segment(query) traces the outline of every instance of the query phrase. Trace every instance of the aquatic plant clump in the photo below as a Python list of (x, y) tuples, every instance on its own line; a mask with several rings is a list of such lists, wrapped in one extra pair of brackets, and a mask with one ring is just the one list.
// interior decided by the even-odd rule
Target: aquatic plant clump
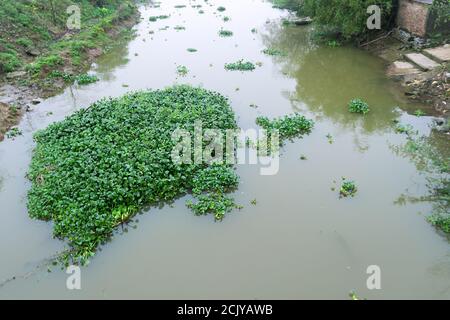
[(224, 131), (237, 129), (235, 116), (226, 98), (217, 93), (188, 86), (177, 86), (163, 90), (134, 92), (116, 99), (103, 99), (59, 122), (35, 134), (36, 147), (34, 151), (28, 176), (32, 183), (28, 196), (29, 217), (54, 222), (54, 236), (68, 240), (70, 249), (64, 257), (66, 262), (85, 263), (95, 252), (97, 247), (111, 237), (115, 228), (128, 221), (145, 206), (171, 202), (176, 198), (190, 192), (198, 199), (198, 204), (187, 203), (198, 214), (212, 213), (219, 220), (233, 208), (233, 199), (227, 195), (239, 182), (232, 165), (200, 163), (182, 164), (172, 160), (172, 153), (176, 143), (171, 138), (176, 129), (186, 130), (194, 136), (194, 123), (200, 120), (204, 128), (212, 128)]
[(357, 113), (366, 114), (370, 111), (369, 106), (366, 102), (360, 99), (352, 99), (349, 104), (349, 111), (352, 113)]
[(274, 56), (284, 56), (286, 55), (285, 52), (282, 51), (278, 49), (272, 48), (267, 48), (262, 51), (262, 52), (267, 55)]
[(340, 192), (340, 196), (343, 197), (347, 197), (351, 196), (352, 197), (356, 194), (357, 190), (356, 184), (352, 181), (344, 181), (341, 187)]
[(233, 32), (228, 30), (223, 30), (223, 29), (219, 31), (219, 36), (222, 37), (229, 37), (233, 36)]
[(256, 123), (268, 132), (269, 134), (275, 131), (278, 131), (280, 140), (291, 139), (300, 136), (304, 134), (309, 134), (314, 126), (314, 121), (307, 118), (299, 114), (293, 115), (287, 115), (283, 117), (271, 120), (269, 118), (260, 116), (256, 119)]
[(85, 74), (81, 74), (75, 78), (76, 82), (80, 85), (87, 85), (99, 81), (99, 79), (97, 76), (93, 75)]
[(177, 67), (176, 71), (178, 75), (183, 77), (187, 75), (189, 73), (189, 69), (186, 66), (180, 65), (178, 66)]
[(253, 63), (248, 61), (246, 62), (245, 63), (243, 59), (238, 61), (237, 62), (225, 64), (225, 69), (231, 71), (252, 71), (257, 67)]

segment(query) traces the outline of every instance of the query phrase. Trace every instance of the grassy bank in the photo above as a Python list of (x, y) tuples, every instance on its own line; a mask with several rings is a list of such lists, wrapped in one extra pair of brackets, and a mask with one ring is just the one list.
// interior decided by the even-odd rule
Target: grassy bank
[[(73, 82), (78, 75), (86, 71), (93, 59), (109, 48), (112, 39), (128, 28), (120, 28), (134, 23), (133, 18), (137, 16), (137, 8), (131, 0), (99, 0), (95, 1), (81, 0), (32, 0), (25, 1), (3, 0), (0, 9), (0, 80), (6, 80), (10, 83), (27, 86), (42, 90), (46, 94), (50, 95), (55, 88), (62, 88), (66, 82)], [(69, 29), (67, 25), (68, 18), (73, 17), (74, 12), (67, 12), (70, 5), (76, 5), (80, 11), (80, 29)]]

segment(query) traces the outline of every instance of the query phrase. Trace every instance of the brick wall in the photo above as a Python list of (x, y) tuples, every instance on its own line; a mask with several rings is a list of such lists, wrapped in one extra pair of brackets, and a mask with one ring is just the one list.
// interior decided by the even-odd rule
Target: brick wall
[(397, 19), (397, 25), (401, 28), (417, 36), (421, 37), (425, 37), (427, 30), (427, 24), (429, 8), (433, 0), (399, 0), (399, 7)]

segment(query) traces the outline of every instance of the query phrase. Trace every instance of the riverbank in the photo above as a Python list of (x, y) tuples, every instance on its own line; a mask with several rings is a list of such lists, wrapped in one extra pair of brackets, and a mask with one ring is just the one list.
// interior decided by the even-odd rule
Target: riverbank
[[(49, 12), (35, 15), (35, 10), (44, 10), (44, 3), (39, 1), (33, 4), (24, 4), (7, 1), (0, 11), (0, 16), (4, 18), (0, 26), (2, 33), (0, 40), (0, 101), (3, 105), (0, 120), (0, 141), (4, 139), (4, 134), (19, 122), (23, 114), (30, 111), (44, 99), (55, 95), (61, 92), (68, 86), (76, 82), (81, 83), (80, 79), (97, 80), (85, 75), (94, 61), (110, 49), (113, 43), (122, 38), (132, 35), (131, 28), (139, 20), (139, 12), (135, 4), (130, 1), (111, 1), (108, 6), (102, 7), (83, 2), (76, 4), (80, 11), (80, 29), (70, 30), (66, 25), (66, 10), (73, 2), (64, 0), (55, 4), (58, 8), (51, 7)], [(25, 20), (20, 22), (17, 27), (18, 16)]]
[[(398, 40), (394, 36), (390, 36), (363, 47), (365, 49), (383, 59), (386, 63), (386, 75), (399, 83), (405, 95), (410, 101), (419, 103), (424, 105), (424, 110), (427, 114), (448, 119), (450, 112), (450, 104), (448, 100), (450, 93), (450, 78), (449, 80), (450, 65), (448, 62), (442, 61), (441, 65), (431, 70), (421, 70), (409, 62), (405, 61), (405, 54), (413, 52), (410, 46)], [(444, 125), (442, 131), (448, 132), (450, 128)]]

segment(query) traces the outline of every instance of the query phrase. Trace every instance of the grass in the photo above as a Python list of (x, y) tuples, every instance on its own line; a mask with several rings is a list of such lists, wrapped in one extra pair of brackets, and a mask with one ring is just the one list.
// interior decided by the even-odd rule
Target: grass
[(243, 59), (233, 63), (229, 63), (225, 64), (225, 69), (231, 71), (253, 71), (256, 67), (254, 63), (247, 61), (245, 63)]
[(82, 74), (78, 76), (77, 75), (76, 80), (77, 84), (82, 85), (86, 85), (99, 81), (99, 79), (97, 76), (93, 75), (86, 74)]
[(171, 159), (175, 143), (171, 136), (176, 129), (185, 129), (194, 135), (194, 122), (201, 121), (204, 128), (215, 128), (223, 131), (237, 129), (235, 116), (226, 98), (217, 93), (188, 86), (178, 86), (163, 90), (134, 92), (115, 99), (103, 99), (50, 126), (34, 135), (36, 144), (28, 174), (32, 186), (28, 194), (28, 208), (30, 217), (47, 221), (53, 220), (53, 236), (69, 241), (70, 250), (61, 257), (65, 263), (86, 263), (100, 245), (110, 239), (116, 227), (128, 222), (145, 206), (168, 203), (192, 191), (194, 200), (186, 204), (197, 214), (212, 214), (215, 219), (220, 220), (234, 208), (233, 199), (227, 195), (239, 182), (231, 164), (179, 164)]
[(361, 99), (357, 99), (352, 99), (349, 103), (348, 107), (350, 112), (353, 113), (359, 113), (364, 115), (368, 113), (370, 111), (369, 106), (366, 102)]
[[(42, 0), (28, 1), (2, 0), (0, 11), (1, 30), (0, 37), (0, 77), (5, 73), (20, 70), (27, 70), (26, 82), (34, 88), (43, 90), (45, 94), (55, 92), (55, 82), (59, 77), (52, 72), (68, 73), (73, 75), (85, 72), (90, 66), (92, 59), (88, 51), (93, 48), (106, 50), (110, 47), (112, 38), (119, 34), (123, 34), (130, 28), (118, 27), (123, 21), (137, 15), (137, 6), (131, 0), (83, 1), (75, 1), (81, 10), (81, 29), (69, 34), (70, 36), (60, 37), (67, 32), (67, 17), (66, 9), (73, 4), (73, 0), (46, 1)], [(27, 52), (37, 52), (37, 58), (30, 57)], [(113, 29), (115, 30), (114, 35), (108, 32)]]

